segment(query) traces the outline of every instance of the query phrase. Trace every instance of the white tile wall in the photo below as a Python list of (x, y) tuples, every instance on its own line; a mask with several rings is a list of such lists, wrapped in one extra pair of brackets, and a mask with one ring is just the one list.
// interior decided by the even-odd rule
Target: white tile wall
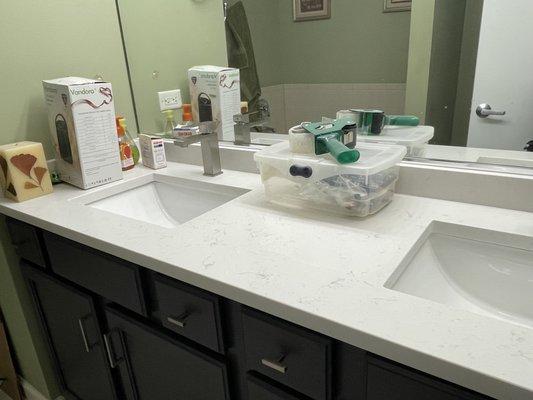
[(404, 112), (406, 84), (282, 84), (263, 88), (263, 97), (270, 102), (272, 114), (271, 125), (280, 133), (287, 132), (289, 128), (303, 121), (319, 121), (322, 116), (335, 117), (336, 112), (341, 109), (352, 108), (375, 108), (384, 110), (388, 114), (400, 114)]

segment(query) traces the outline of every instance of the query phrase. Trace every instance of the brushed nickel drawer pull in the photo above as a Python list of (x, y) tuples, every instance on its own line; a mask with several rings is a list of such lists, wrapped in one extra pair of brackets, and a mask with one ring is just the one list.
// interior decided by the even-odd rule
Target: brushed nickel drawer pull
[(81, 317), (78, 321), (79, 326), (85, 350), (88, 353), (90, 353), (90, 347), (89, 343), (82, 318)]
[(167, 319), (167, 321), (171, 324), (181, 328), (184, 328), (186, 324), (186, 319), (189, 317), (190, 313), (188, 312), (186, 312), (175, 318), (168, 316)]
[(108, 334), (103, 334), (104, 343), (108, 358), (110, 365), (111, 368), (115, 368), (117, 365), (115, 362), (112, 350), (111, 349), (111, 342), (109, 336), (108, 338)]
[(261, 359), (261, 364), (265, 366), (283, 374), (285, 374), (286, 373), (288, 368), (280, 363), (285, 359), (285, 355), (283, 355), (280, 357), (275, 361), (270, 360), (266, 359), (265, 358)]

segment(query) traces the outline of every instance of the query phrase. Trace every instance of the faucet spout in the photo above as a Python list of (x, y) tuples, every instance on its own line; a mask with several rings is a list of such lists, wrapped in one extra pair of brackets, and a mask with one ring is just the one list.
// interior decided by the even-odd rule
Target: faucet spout
[(200, 143), (201, 147), (204, 170), (204, 175), (209, 176), (216, 176), (222, 174), (220, 154), (218, 136), (213, 123), (200, 123), (200, 133), (185, 137), (175, 139), (174, 144), (180, 147), (185, 148), (194, 143)]

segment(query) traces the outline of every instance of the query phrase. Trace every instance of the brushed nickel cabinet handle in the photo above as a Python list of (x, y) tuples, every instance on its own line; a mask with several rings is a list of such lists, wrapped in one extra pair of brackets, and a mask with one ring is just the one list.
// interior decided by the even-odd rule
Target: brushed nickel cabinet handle
[(81, 319), (80, 317), (78, 320), (78, 322), (81, 333), (82, 338), (85, 349), (85, 350), (88, 354), (90, 352), (90, 348), (89, 344), (85, 330), (82, 317)]
[(103, 337), (106, 350), (110, 365), (110, 367), (114, 369), (117, 365), (114, 360), (113, 353), (112, 353), (110, 340), (108, 336), (108, 334), (103, 334)]
[(183, 328), (186, 326), (186, 319), (190, 316), (190, 312), (184, 312), (184, 313), (177, 317), (173, 317), (169, 316), (166, 318), (169, 323), (178, 327)]
[(284, 355), (275, 360), (276, 361), (270, 360), (265, 358), (261, 359), (261, 364), (265, 366), (283, 374), (285, 374), (286, 373), (288, 368), (282, 364), (280, 363), (284, 360), (285, 356), (286, 355)]

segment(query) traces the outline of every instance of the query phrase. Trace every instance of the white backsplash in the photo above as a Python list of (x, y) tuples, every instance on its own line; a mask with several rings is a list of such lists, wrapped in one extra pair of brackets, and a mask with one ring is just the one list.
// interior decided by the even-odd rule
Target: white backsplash
[(281, 84), (262, 88), (263, 97), (269, 101), (272, 115), (270, 124), (280, 133), (287, 133), (289, 128), (303, 121), (312, 121), (319, 120), (321, 116), (335, 117), (336, 112), (341, 109), (352, 108), (376, 108), (384, 110), (388, 114), (404, 114), (406, 84), (393, 83), (375, 84), (340, 84)]

